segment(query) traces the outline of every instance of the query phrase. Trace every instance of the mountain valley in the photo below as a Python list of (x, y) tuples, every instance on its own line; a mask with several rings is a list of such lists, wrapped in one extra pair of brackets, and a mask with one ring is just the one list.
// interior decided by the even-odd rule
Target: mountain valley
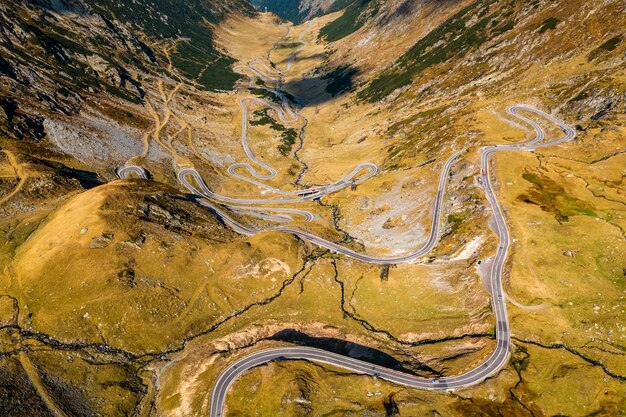
[(0, 295), (0, 408), (6, 416), (311, 416), (316, 415), (367, 416), (619, 416), (626, 407), (626, 186), (626, 1), (393, 0), (278, 1), (28, 0), (0, 4)]

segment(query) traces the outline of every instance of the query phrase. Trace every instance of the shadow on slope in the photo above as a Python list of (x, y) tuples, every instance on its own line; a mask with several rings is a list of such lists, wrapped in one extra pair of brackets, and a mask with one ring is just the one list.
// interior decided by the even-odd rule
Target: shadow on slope
[(305, 107), (309, 107), (319, 105), (327, 102), (341, 95), (352, 92), (355, 87), (355, 83), (354, 79), (359, 73), (358, 69), (348, 66), (342, 66), (327, 74), (290, 80), (283, 85), (281, 89), (298, 99), (298, 103)]
[[(335, 338), (321, 337), (314, 337), (293, 329), (285, 329), (273, 335), (270, 339), (273, 340), (287, 342), (302, 346), (312, 347), (347, 356), (353, 358), (366, 361), (373, 364), (393, 369), (415, 375), (414, 371), (406, 367), (399, 361), (390, 355), (381, 351), (355, 343)], [(436, 374), (434, 370), (422, 364), (419, 369)]]
[[(317, 53), (309, 55), (305, 56), (302, 56), (298, 55), (297, 57), (297, 61), (318, 60), (322, 60), (326, 58), (328, 54), (322, 53)], [(273, 63), (276, 68), (277, 65), (280, 69), (287, 65), (289, 59), (288, 57), (276, 62)]]

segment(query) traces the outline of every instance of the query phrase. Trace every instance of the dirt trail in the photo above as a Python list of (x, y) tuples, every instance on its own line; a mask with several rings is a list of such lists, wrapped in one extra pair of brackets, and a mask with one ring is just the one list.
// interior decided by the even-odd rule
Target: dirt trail
[(43, 383), (36, 369), (25, 352), (20, 352), (18, 355), (18, 359), (20, 363), (35, 389), (50, 411), (56, 417), (69, 417), (55, 402), (47, 388)]
[(525, 305), (519, 302), (514, 299), (509, 295), (506, 293), (504, 293), (508, 301), (515, 306), (521, 309), (526, 310), (532, 311), (541, 310), (546, 308), (550, 306), (549, 305), (544, 303), (545, 304), (535, 305)]
[(181, 158), (172, 144), (173, 141), (184, 128), (184, 126), (165, 143), (161, 138), (161, 134), (165, 128), (170, 122), (172, 118), (172, 111), (170, 106), (175, 94), (179, 91), (183, 84), (179, 82), (172, 90), (169, 94), (166, 94), (163, 81), (159, 80), (158, 83), (158, 89), (161, 96), (164, 113), (163, 117), (161, 117), (149, 99), (146, 97), (146, 105), (155, 123), (155, 128), (144, 137), (145, 144), (143, 157), (147, 157), (149, 150), (149, 143), (151, 136), (155, 140), (157, 144), (171, 154), (175, 161), (176, 165), (178, 165)]
[(14, 170), (19, 180), (18, 184), (14, 190), (10, 193), (4, 197), (0, 198), (0, 205), (5, 203), (21, 191), (23, 187), (29, 176), (24, 169), (24, 165), (19, 163), (15, 155), (12, 151), (6, 150), (2, 150), (7, 156), (9, 163)]
[[(184, 130), (184, 125), (176, 134), (164, 143), (161, 139), (161, 134), (163, 130), (168, 124), (173, 116), (170, 105), (177, 92), (182, 88), (183, 84), (178, 76), (173, 74), (178, 83), (167, 95), (164, 82), (161, 78), (157, 82), (157, 88), (160, 95), (162, 105), (165, 113), (161, 119), (161, 117), (150, 100), (146, 96), (145, 103), (147, 108), (155, 123), (155, 127), (144, 134), (143, 139), (143, 152), (138, 157), (147, 158), (150, 151), (150, 146), (151, 138), (154, 138), (155, 142), (173, 156), (177, 164), (180, 157), (172, 145), (173, 140)], [(163, 52), (167, 60), (167, 68), (170, 73), (173, 73), (173, 65), (170, 54), (170, 50), (176, 47), (177, 42), (173, 42), (163, 47)]]
[(212, 281), (206, 276), (203, 280), (195, 289), (187, 303), (187, 306), (182, 310), (178, 316), (168, 323), (168, 326), (175, 325), (179, 323), (187, 317), (187, 316), (195, 306), (196, 303), (200, 297), (204, 292), (207, 286)]
[[(186, 121), (183, 117), (172, 113), (172, 117), (177, 121), (177, 123), (181, 125), (187, 133), (187, 144), (189, 148), (196, 157), (201, 161), (202, 161), (210, 167), (212, 166), (211, 162), (206, 159), (198, 150), (194, 143), (193, 136), (193, 128), (190, 123)], [(191, 166), (193, 164), (188, 164)]]

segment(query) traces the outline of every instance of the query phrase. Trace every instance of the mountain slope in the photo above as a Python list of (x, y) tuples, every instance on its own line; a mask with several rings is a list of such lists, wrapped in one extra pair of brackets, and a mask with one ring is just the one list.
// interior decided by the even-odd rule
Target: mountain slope
[[(461, 397), (410, 390), (398, 392), (397, 387), (366, 377), (349, 377), (315, 365), (295, 363), (271, 363), (238, 379), (227, 402), (229, 412), (244, 415), (256, 413), (294, 415), (363, 413), (413, 415), (619, 415), (626, 399), (623, 394), (626, 371), (621, 361), (625, 327), (616, 314), (622, 307), (626, 217), (624, 193), (626, 82), (623, 1), (589, 2), (579, 1), (380, 1), (372, 12), (350, 20), (359, 24), (332, 40), (319, 34), (346, 15), (338, 14), (313, 20), (310, 42), (285, 78), (284, 89), (303, 103), (307, 123), (297, 161), (305, 165), (297, 180), (304, 184), (324, 184), (339, 171), (363, 162), (374, 162), (379, 168), (376, 179), (349, 192), (324, 196), (324, 204), (336, 210), (336, 226), (365, 249), (392, 248), (404, 254), (421, 230), (427, 229), (428, 213), (442, 163), (456, 151), (462, 151), (461, 160), (453, 166), (443, 235), (428, 272), (400, 265), (391, 271), (359, 270), (358, 263), (340, 258), (332, 265), (319, 265), (316, 279), (307, 277), (297, 314), (325, 318), (332, 314), (325, 302), (307, 306), (307, 287), (313, 300), (338, 294), (345, 320), (332, 321), (349, 330), (319, 329), (302, 319), (300, 335), (289, 342), (315, 346), (316, 340), (348, 340), (405, 359), (403, 365), (419, 363), (448, 374), (476, 367), (493, 351), (488, 337), (430, 346), (411, 344), (460, 334), (444, 328), (453, 318), (431, 305), (436, 294), (457, 292), (457, 278), (473, 284), (477, 266), (491, 257), (497, 244), (489, 229), (490, 213), (480, 180), (480, 148), (489, 145), (522, 142), (533, 137), (528, 126), (515, 123), (505, 111), (510, 105), (527, 104), (555, 115), (577, 129), (577, 139), (569, 144), (528, 152), (501, 153), (493, 159), (494, 184), (514, 240), (504, 278), (514, 338), (510, 365), (486, 383), (463, 391)], [(490, 321), (479, 313), (462, 311), (463, 323), (474, 328), (455, 327), (469, 338)], [(546, 141), (560, 138), (564, 134), (549, 121), (530, 116), (546, 130)], [(194, 372), (203, 352), (196, 350), (193, 361), (180, 361), (177, 373)], [(453, 265), (460, 253), (466, 256), (459, 276), (451, 268), (441, 273), (436, 265)], [(479, 305), (480, 290), (472, 287), (458, 299)], [(269, 56), (277, 68), (283, 68), (285, 54), (277, 51)], [(222, 369), (243, 354), (234, 352), (220, 363)], [(294, 40), (307, 26), (293, 27), (287, 36)], [(177, 391), (180, 395), (200, 399), (203, 391), (196, 387), (196, 394)], [(280, 307), (293, 308), (293, 299), (287, 296)], [(601, 393), (589, 401), (588, 391)], [(260, 337), (264, 347), (276, 346)]]
[[(618, 46), (624, 32), (619, 20), (612, 21), (599, 31), (598, 17), (618, 12), (622, 5), (618, 2), (609, 2), (596, 10), (581, 7), (576, 14), (570, 14), (571, 10), (558, 4), (547, 5), (537, 2), (527, 5), (499, 1), (479, 2), (472, 3), (451, 17), (416, 43), (386, 71), (374, 80), (362, 96), (374, 100), (380, 99), (396, 89), (410, 84), (413, 78), (432, 67), (442, 66), (449, 62), (459, 61), (470, 57), (480, 63), (491, 63), (500, 56), (517, 57), (521, 62), (509, 61), (524, 65), (538, 59), (554, 59), (564, 53), (587, 49), (591, 55), (607, 41), (603, 35), (615, 41), (614, 47)], [(586, 44), (577, 45), (572, 42), (584, 28), (592, 32)], [(520, 50), (519, 44), (529, 44), (527, 50)], [(504, 68), (497, 68), (492, 64), (492, 71), (503, 72)], [(555, 38), (560, 40), (554, 43)]]
[[(151, 198), (162, 197), (147, 204), (145, 213), (123, 213), (110, 206), (103, 221), (106, 229), (94, 242), (87, 243), (83, 258), (71, 233), (65, 242), (58, 241), (60, 250), (55, 258), (64, 266), (81, 264), (81, 258), (88, 262), (70, 274), (63, 271), (57, 284), (47, 285), (46, 291), (56, 288), (60, 297), (48, 312), (37, 302), (25, 302), (11, 277), (22, 272), (23, 266), (11, 267), (22, 244), (46, 222), (54, 226), (54, 214), (74, 197), (83, 197), (75, 207), (83, 207), (60, 217), (75, 224), (94, 218), (111, 191), (113, 202), (131, 201), (134, 206), (142, 197), (142, 187), (108, 188), (102, 184), (116, 178), (114, 168), (141, 153), (145, 135), (153, 126), (150, 103), (160, 96), (158, 82), (185, 84), (187, 91), (213, 98), (223, 90), (231, 90), (239, 77), (232, 72), (233, 58), (213, 45), (213, 26), (230, 13), (253, 14), (253, 9), (246, 1), (127, 1), (37, 0), (0, 3), (0, 243), (1, 287), (0, 306), (0, 414), (10, 416), (66, 414), (124, 416), (151, 408), (142, 402), (148, 391), (134, 354), (111, 346), (120, 341), (120, 317), (111, 320), (111, 340), (104, 340), (96, 329), (104, 316), (87, 325), (88, 314), (78, 310), (101, 300), (101, 313), (120, 312), (120, 303), (130, 302), (122, 316), (139, 307), (177, 305), (176, 289), (166, 288), (133, 266), (137, 258), (131, 254), (123, 263), (119, 251), (104, 257), (96, 252), (113, 243), (112, 236), (139, 227), (127, 243), (137, 250), (153, 237), (158, 247), (170, 238), (174, 242), (197, 228), (185, 220), (192, 218), (180, 208), (186, 198), (175, 189), (159, 186), (147, 190)], [(197, 242), (201, 246), (211, 239), (223, 239), (224, 226), (211, 215), (188, 200), (187, 207), (200, 214), (207, 223)], [(105, 289), (81, 298), (88, 270), (104, 273), (94, 280)], [(126, 333), (135, 341), (143, 339), (136, 331), (137, 320), (131, 319)], [(124, 282), (118, 301), (111, 303), (115, 285)], [(47, 266), (33, 276), (36, 281), (51, 276)], [(74, 321), (61, 336), (57, 323)], [(59, 307), (67, 308), (58, 319), (48, 321)], [(130, 301), (128, 290), (137, 287), (137, 299)], [(43, 234), (42, 245), (48, 246), (51, 235)], [(195, 333), (198, 324), (191, 324), (184, 332)], [(25, 261), (32, 266), (37, 255), (30, 254)], [(59, 239), (70, 229), (62, 225)], [(44, 332), (45, 323), (51, 324), (50, 335)], [(72, 308), (72, 293), (80, 299)], [(148, 269), (153, 260), (146, 250)], [(235, 250), (228, 244), (231, 258)], [(144, 310), (143, 318), (153, 315)], [(156, 340), (163, 334), (158, 328)], [(42, 299), (50, 299), (50, 291)]]
[[(3, 132), (16, 137), (40, 140), (44, 134), (43, 122), (48, 112), (65, 115), (79, 113), (83, 103), (97, 97), (123, 101), (129, 104), (141, 104), (147, 88), (142, 78), (160, 75), (185, 78), (199, 88), (210, 90), (229, 90), (238, 78), (231, 70), (233, 60), (212, 46), (211, 26), (233, 8), (248, 14), (252, 10), (246, 1), (221, 2), (191, 1), (186, 3), (145, 1), (125, 2), (118, 1), (110, 2), (93, 0), (47, 1), (42, 0), (0, 4), (0, 52), (0, 76), (2, 80), (2, 105), (5, 115), (0, 125)], [(34, 101), (30, 99), (34, 94), (40, 100)]]
[[(490, 269), (502, 235), (493, 232), (493, 205), (484, 192), (486, 170), (512, 241), (501, 276), (511, 332), (510, 359), (502, 370), (482, 383), (453, 393), (400, 388), (378, 378), (340, 371), (322, 364), (277, 360), (246, 372), (229, 388), (225, 415), (338, 415), (555, 416), (620, 415), (624, 407), (626, 324), (623, 319), (626, 240), (626, 117), (626, 2), (569, 0), (365, 0), (266, 2), (298, 25), (268, 13), (256, 13), (246, 1), (158, 0), (33, 0), (0, 5), (0, 410), (10, 416), (38, 415), (173, 416), (208, 415), (212, 389), (219, 374), (237, 359), (268, 347), (313, 346), (435, 380), (475, 369), (494, 352), (498, 325), (492, 306)], [(532, 151), (501, 150), (483, 165), (480, 150), (496, 145), (520, 143), (535, 138), (531, 127), (506, 111), (517, 103), (535, 107), (576, 128), (576, 140)], [(402, 257), (431, 242), (433, 200), (442, 196), (436, 247), (416, 261), (383, 266), (320, 247), (306, 239), (311, 234), (368, 257)], [(521, 111), (544, 129), (545, 141), (560, 139), (564, 132), (548, 118)]]
[(311, 18), (335, 11), (337, 11), (355, 2), (352, 0), (252, 0), (252, 3), (261, 11), (268, 11), (274, 13), (282, 18), (293, 22), (297, 24), (301, 23)]

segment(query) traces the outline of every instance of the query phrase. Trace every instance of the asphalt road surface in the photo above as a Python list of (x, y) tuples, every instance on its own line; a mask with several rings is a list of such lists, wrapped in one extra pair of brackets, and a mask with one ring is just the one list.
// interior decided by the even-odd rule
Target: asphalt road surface
[[(295, 123), (300, 119), (297, 108), (293, 108), (291, 102), (280, 89), (282, 82), (282, 75), (289, 71), (298, 53), (308, 45), (304, 38), (310, 30), (310, 21), (306, 30), (302, 32), (298, 38), (301, 46), (291, 53), (284, 70), (273, 69), (261, 61), (254, 61), (246, 65), (238, 65), (235, 70), (250, 77), (250, 87), (262, 88), (276, 96), (278, 103), (270, 100), (256, 97), (248, 97), (240, 99), (242, 114), (241, 145), (250, 163), (235, 163), (228, 168), (228, 173), (235, 178), (252, 184), (281, 197), (263, 199), (241, 196), (226, 196), (215, 193), (207, 187), (199, 173), (193, 167), (186, 167), (179, 170), (178, 179), (191, 193), (207, 198), (203, 204), (216, 210), (218, 209), (208, 201), (217, 202), (231, 212), (244, 213), (251, 216), (281, 223), (293, 220), (292, 214), (301, 217), (306, 221), (312, 221), (316, 216), (303, 210), (276, 208), (246, 208), (241, 206), (260, 206), (297, 203), (314, 200), (348, 187), (362, 183), (378, 173), (377, 165), (369, 163), (360, 163), (349, 173), (334, 183), (312, 187), (308, 189), (292, 191), (279, 189), (262, 182), (276, 178), (277, 172), (272, 166), (258, 159), (248, 144), (248, 131), (249, 123), (248, 106), (252, 103), (259, 104), (275, 112), (279, 120), (286, 124)], [(250, 228), (243, 226), (234, 228), (242, 233), (253, 234)], [(264, 85), (256, 85), (256, 78), (263, 80)], [(219, 211), (226, 217), (227, 212)], [(273, 84), (273, 88), (266, 87)], [(278, 216), (271, 213), (280, 213)]]
[[(250, 85), (254, 87), (256, 78), (275, 85), (274, 89), (265, 88), (277, 96), (281, 105), (256, 97), (242, 99), (242, 147), (252, 164), (240, 163), (233, 165), (227, 170), (232, 176), (259, 186), (280, 197), (263, 199), (244, 196), (225, 196), (212, 192), (195, 168), (187, 167), (178, 170), (177, 177), (181, 184), (196, 196), (198, 203), (210, 209), (235, 231), (250, 236), (270, 230), (288, 233), (332, 251), (364, 262), (387, 265), (411, 262), (428, 254), (438, 242), (445, 193), (453, 164), (466, 150), (460, 150), (449, 157), (442, 166), (433, 207), (430, 233), (426, 243), (406, 255), (389, 257), (367, 255), (304, 231), (281, 225), (294, 219), (292, 215), (301, 217), (307, 221), (315, 220), (315, 216), (307, 211), (280, 207), (267, 207), (278, 204), (291, 204), (314, 200), (363, 182), (377, 174), (378, 166), (364, 162), (336, 182), (297, 191), (285, 191), (269, 186), (261, 181), (274, 178), (277, 174), (273, 167), (257, 159), (247, 142), (248, 104), (254, 101), (272, 109), (283, 123), (295, 123), (300, 117), (280, 89), (281, 75), (289, 70), (298, 52), (305, 47), (304, 32), (298, 40), (303, 44), (288, 59), (287, 68), (282, 71), (270, 68), (262, 62), (253, 62), (246, 66), (237, 67), (238, 71), (250, 73)], [(518, 105), (508, 109), (509, 114), (530, 126), (535, 132), (534, 138), (528, 142), (485, 147), (481, 149), (481, 183), (493, 212), (493, 218), (499, 242), (489, 279), (492, 290), (492, 305), (496, 320), (496, 348), (488, 359), (478, 366), (462, 375), (433, 379), (419, 377), (319, 349), (303, 347), (290, 347), (261, 350), (230, 364), (219, 376), (212, 392), (210, 417), (222, 417), (227, 391), (235, 379), (248, 370), (271, 361), (284, 360), (308, 360), (340, 367), (350, 371), (373, 376), (401, 385), (414, 388), (440, 390), (461, 388), (473, 385), (496, 373), (507, 364), (510, 353), (510, 331), (502, 282), (502, 276), (511, 241), (506, 221), (493, 189), (490, 161), (495, 153), (505, 151), (531, 151), (572, 141), (576, 135), (574, 129), (552, 116), (532, 107)], [(520, 112), (531, 113), (558, 125), (565, 134), (557, 140), (546, 142), (542, 126)], [(275, 222), (276, 226), (258, 229), (242, 224), (231, 217), (229, 213), (243, 214)], [(148, 175), (141, 166), (127, 165), (116, 172), (121, 179), (134, 175), (147, 180)], [(246, 171), (251, 177), (243, 176), (239, 171)]]
[(131, 174), (135, 174), (138, 178), (143, 179), (148, 179), (148, 175), (144, 168), (139, 166), (131, 165), (126, 166), (118, 169), (117, 174), (120, 178), (125, 179), (130, 178)]
[[(490, 161), (492, 155), (501, 151), (530, 151), (571, 141), (576, 137), (575, 130), (554, 117), (534, 108), (523, 106), (516, 106), (508, 109), (509, 114), (525, 122), (535, 130), (535, 137), (530, 141), (525, 143), (485, 147), (481, 151), (481, 174), (483, 187), (492, 209), (499, 244), (491, 272), (492, 303), (496, 321), (496, 348), (485, 361), (473, 369), (461, 375), (434, 379), (419, 377), (383, 367), (345, 356), (318, 349), (305, 347), (291, 347), (268, 349), (253, 353), (229, 365), (219, 376), (214, 386), (211, 398), (210, 417), (223, 417), (226, 395), (230, 386), (243, 373), (253, 368), (272, 361), (287, 360), (306, 360), (331, 365), (351, 371), (380, 378), (399, 385), (414, 388), (436, 390), (444, 390), (462, 388), (477, 384), (496, 373), (507, 364), (510, 353), (510, 330), (502, 281), (502, 275), (510, 244), (510, 236), (503, 213), (493, 190)], [(451, 165), (459, 154), (455, 154), (447, 161), (442, 170), (433, 216), (433, 223), (430, 238), (424, 246), (411, 254), (395, 259), (373, 257), (357, 254), (353, 251), (334, 244), (329, 249), (367, 262), (382, 263), (400, 263), (424, 255), (433, 248), (438, 239), (437, 230), (441, 214), (443, 194)], [(564, 133), (563, 137), (557, 140), (541, 144), (545, 137), (544, 131), (538, 123), (520, 114), (520, 111), (530, 112), (556, 123)], [(290, 232), (325, 247), (331, 246), (324, 239), (285, 228), (277, 229)]]

